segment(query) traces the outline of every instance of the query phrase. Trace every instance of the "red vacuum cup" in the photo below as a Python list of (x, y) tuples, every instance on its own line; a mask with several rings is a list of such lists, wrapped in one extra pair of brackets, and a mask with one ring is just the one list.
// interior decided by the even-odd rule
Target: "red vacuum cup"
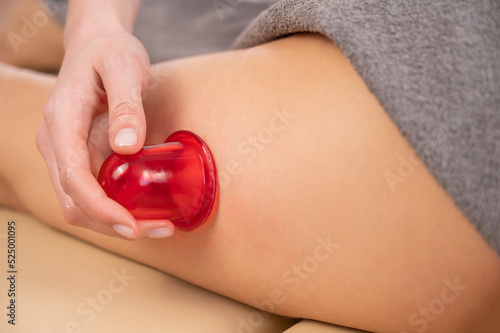
[(178, 131), (169, 136), (163, 144), (147, 146), (137, 153), (132, 155), (121, 155), (114, 153), (106, 159), (99, 172), (98, 181), (108, 196), (129, 210), (136, 219), (168, 219), (178, 228), (184, 230), (192, 230), (202, 225), (209, 216), (215, 201), (217, 186), (216, 168), (210, 150), (200, 137), (190, 131)]

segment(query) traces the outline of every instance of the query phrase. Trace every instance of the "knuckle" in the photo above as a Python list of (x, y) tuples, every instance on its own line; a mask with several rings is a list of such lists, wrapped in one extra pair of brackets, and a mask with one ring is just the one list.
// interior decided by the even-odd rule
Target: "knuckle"
[(54, 118), (54, 110), (50, 103), (48, 101), (47, 103), (43, 109), (43, 117), (46, 124), (50, 127), (53, 122)]
[(59, 181), (62, 188), (65, 193), (69, 196), (71, 196), (72, 188), (73, 190), (72, 173), (72, 169), (70, 168), (61, 168), (60, 166), (59, 171)]
[(125, 49), (120, 50), (118, 57), (119, 64), (124, 64), (129, 66), (134, 65), (136, 64), (139, 59), (138, 58), (137, 54), (128, 48), (123, 48)]
[(70, 225), (75, 226), (79, 226), (79, 220), (76, 215), (74, 209), (63, 209), (62, 212), (64, 220)]
[(62, 203), (62, 214), (65, 221), (69, 224), (73, 226), (79, 226), (80, 224), (79, 212), (80, 208), (76, 206), (76, 205), (73, 200), (69, 197)]
[(111, 68), (131, 70), (139, 70), (144, 71), (146, 67), (141, 58), (135, 51), (128, 48), (120, 48), (114, 52), (114, 57), (107, 57), (102, 60), (105, 68)]
[(122, 121), (137, 120), (140, 116), (139, 117), (139, 112), (140, 108), (138, 104), (130, 101), (125, 101), (121, 102), (113, 109), (112, 114), (111, 120), (114, 121)]
[(39, 128), (36, 133), (35, 138), (35, 145), (38, 150), (42, 155), (43, 153), (43, 147), (45, 140), (45, 134), (41, 128)]

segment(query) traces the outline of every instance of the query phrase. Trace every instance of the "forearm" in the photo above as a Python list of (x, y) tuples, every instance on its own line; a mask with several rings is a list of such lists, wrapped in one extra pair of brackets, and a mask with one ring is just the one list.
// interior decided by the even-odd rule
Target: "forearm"
[(64, 40), (66, 48), (70, 47), (75, 44), (79, 44), (88, 40), (105, 32), (111, 32), (115, 30), (124, 30), (132, 33), (133, 27), (140, 4), (141, 0), (73, 0), (69, 1), (68, 12), (66, 23)]

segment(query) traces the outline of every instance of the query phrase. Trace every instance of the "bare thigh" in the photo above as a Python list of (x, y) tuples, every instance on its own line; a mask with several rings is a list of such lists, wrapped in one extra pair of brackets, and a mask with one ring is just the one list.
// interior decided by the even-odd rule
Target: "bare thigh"
[[(192, 130), (204, 138), (213, 152), (219, 172), (219, 200), (213, 219), (202, 229), (189, 233), (177, 232), (171, 239), (129, 242), (100, 235), (65, 225), (60, 214), (45, 173), (42, 160), (30, 145), (23, 154), (14, 152), (15, 158), (30, 161), (23, 179), (13, 179), (11, 184), (24, 206), (47, 223), (111, 251), (121, 254), (237, 300), (284, 315), (309, 318), (373, 331), (396, 332), (416, 332), (424, 327), (426, 332), (467, 331), (477, 319), (496, 318), (500, 290), (500, 264), (498, 259), (422, 164), (339, 49), (321, 36), (299, 35), (251, 49), (192, 58), (158, 65), (144, 97), (148, 120), (148, 143), (160, 142), (177, 129)], [(28, 110), (36, 116), (22, 120), (12, 113), (11, 125), (29, 129), (23, 131), (1, 127), (13, 136), (34, 136), (28, 123), (41, 120), (38, 110)], [(403, 157), (413, 171), (395, 187), (387, 182), (386, 172), (397, 172)]]

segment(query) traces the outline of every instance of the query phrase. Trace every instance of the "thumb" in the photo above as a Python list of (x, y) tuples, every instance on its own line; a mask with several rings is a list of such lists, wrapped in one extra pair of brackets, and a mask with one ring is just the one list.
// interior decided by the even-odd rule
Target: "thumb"
[(117, 69), (109, 68), (106, 73), (101, 73), (103, 84), (107, 94), (109, 111), (109, 128), (108, 130), (110, 145), (113, 151), (120, 154), (132, 154), (138, 152), (144, 145), (146, 133), (146, 121), (142, 101), (142, 89), (144, 86), (147, 74), (143, 73), (143, 71), (131, 68), (124, 68)]
[(137, 152), (144, 146), (146, 127), (146, 123), (141, 99), (137, 100), (124, 100), (118, 101), (116, 106), (110, 106), (109, 119), (109, 133), (110, 145), (113, 151), (120, 154), (132, 154)]

